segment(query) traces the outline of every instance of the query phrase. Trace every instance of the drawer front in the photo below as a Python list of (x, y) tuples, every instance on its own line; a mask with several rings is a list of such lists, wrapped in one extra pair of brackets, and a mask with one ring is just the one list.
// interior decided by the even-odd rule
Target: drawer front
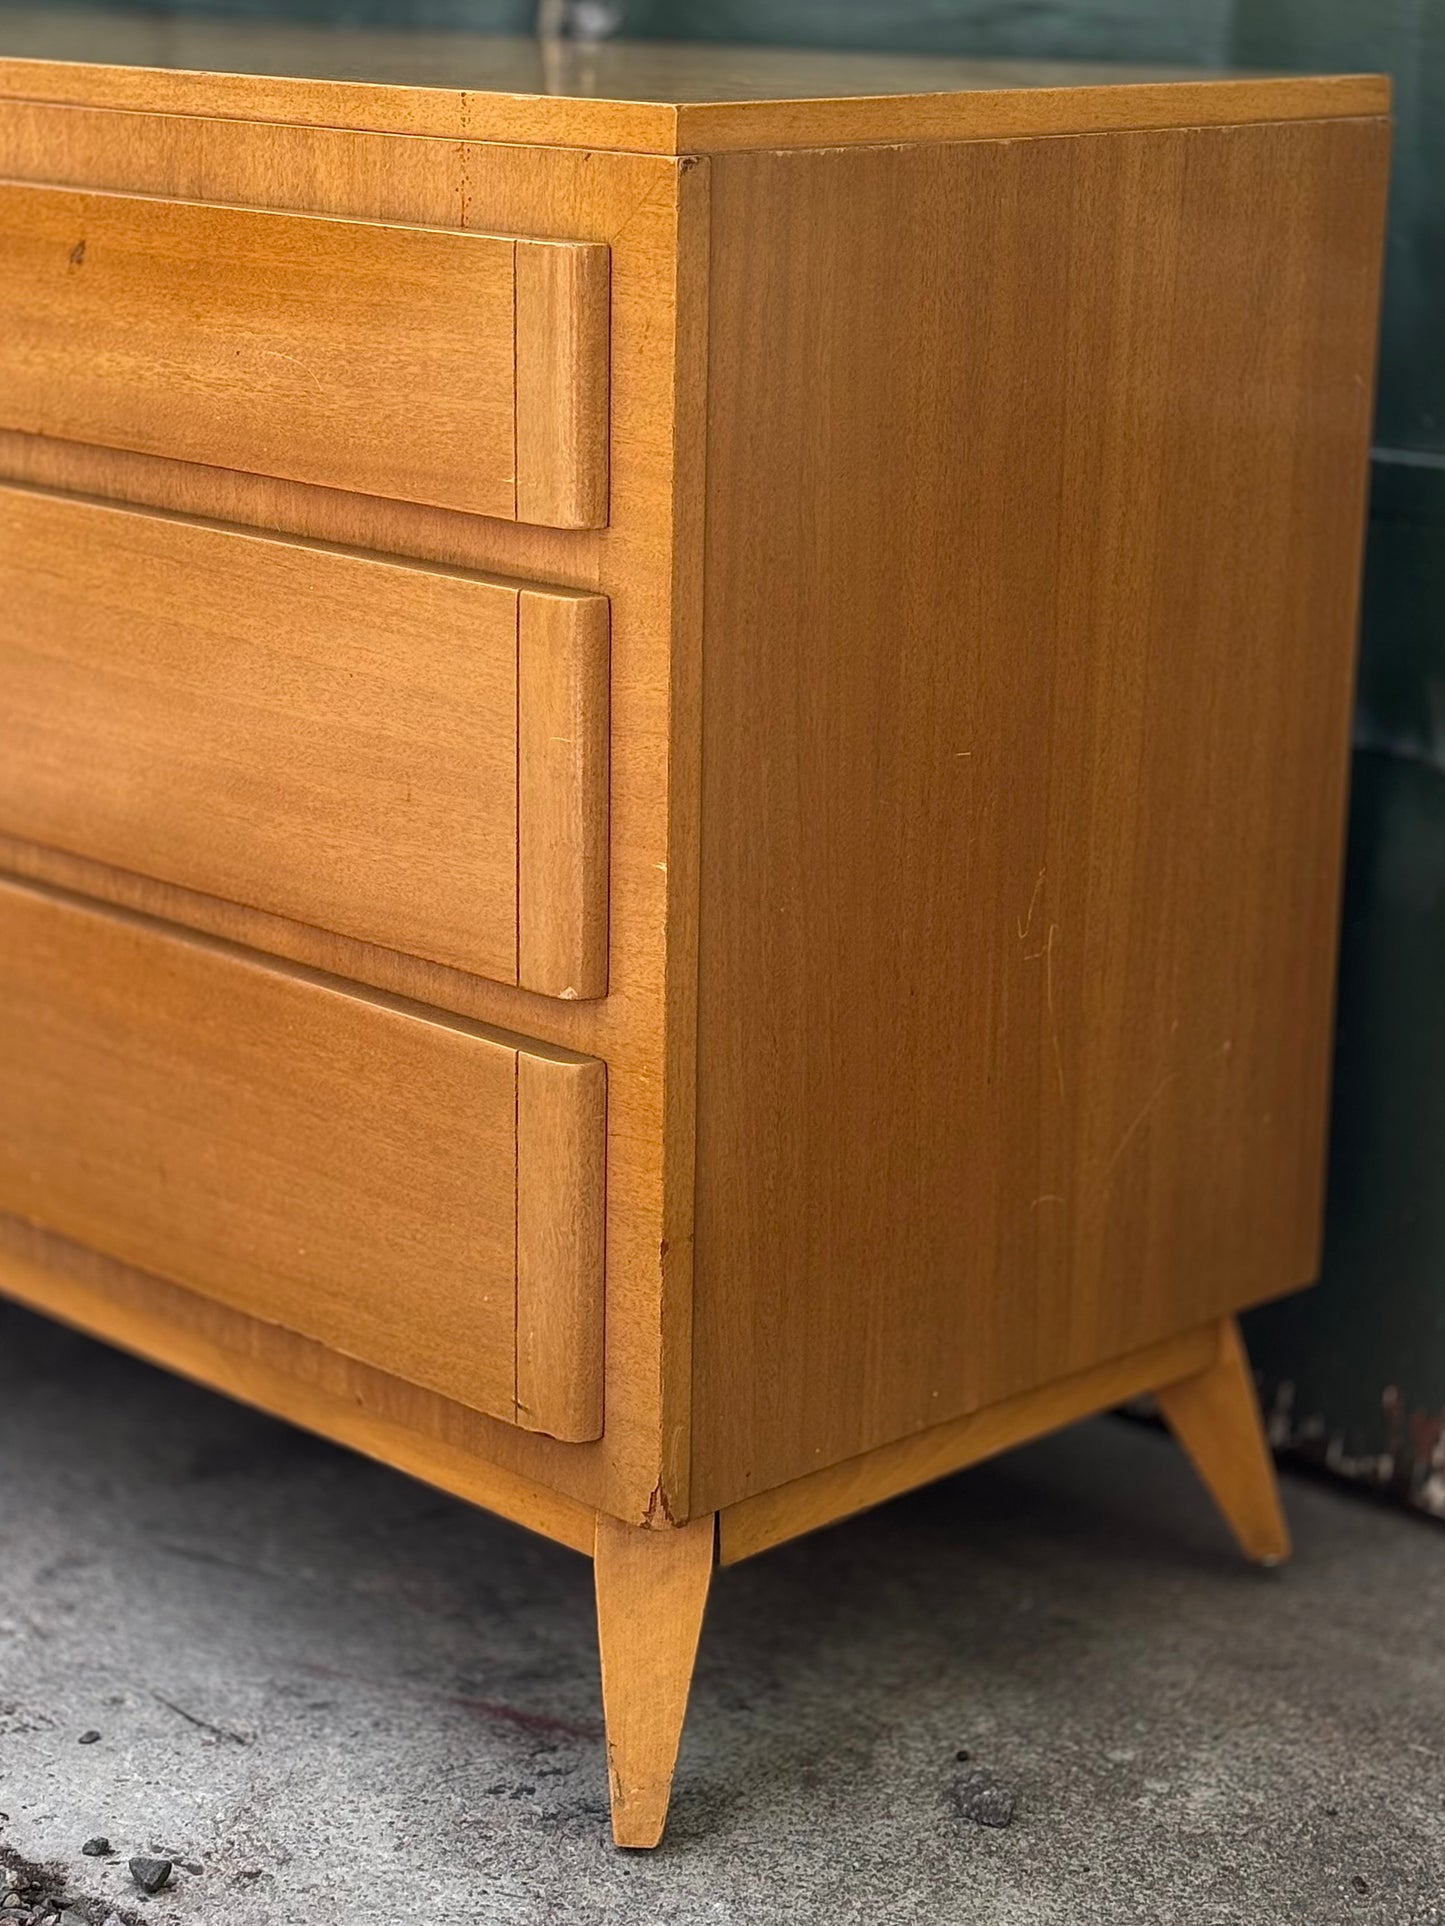
[(599, 526), (606, 521), (609, 252), (603, 243), (557, 242), (13, 183), (0, 185), (0, 426), (559, 528)]
[(373, 1364), (494, 1417), (578, 1439), (600, 1432), (604, 1066), (534, 1045), (414, 1005), (348, 990), (321, 976), (10, 880), (0, 881), (0, 1210)]
[(539, 588), (3, 485), (0, 492), (0, 830), (159, 879), (548, 994), (586, 998), (606, 990), (607, 602), (597, 595)]

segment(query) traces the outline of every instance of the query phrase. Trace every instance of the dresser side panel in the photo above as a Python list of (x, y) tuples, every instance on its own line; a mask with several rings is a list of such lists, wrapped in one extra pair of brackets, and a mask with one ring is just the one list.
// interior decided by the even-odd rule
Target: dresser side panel
[(1073, 1373), (1310, 1280), (1317, 1262), (1346, 757), (1388, 127), (1365, 120), (876, 150), (715, 156), (703, 719), (693, 1508), (715, 1507)]

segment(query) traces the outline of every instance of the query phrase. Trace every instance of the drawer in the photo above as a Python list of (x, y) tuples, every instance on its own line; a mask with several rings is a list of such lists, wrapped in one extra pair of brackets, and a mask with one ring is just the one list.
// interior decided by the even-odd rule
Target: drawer
[(600, 1063), (501, 1034), (424, 1007), (340, 987), (334, 980), (28, 885), (0, 879), (0, 1209), (504, 1420), (576, 1440), (600, 1433), (605, 1070)]
[(607, 520), (609, 249), (601, 243), (540, 240), (37, 185), (0, 183), (0, 427), (556, 527), (597, 527)]
[(535, 587), (23, 488), (0, 488), (0, 831), (546, 994), (585, 998), (605, 991), (607, 902), (607, 601), (593, 594)]

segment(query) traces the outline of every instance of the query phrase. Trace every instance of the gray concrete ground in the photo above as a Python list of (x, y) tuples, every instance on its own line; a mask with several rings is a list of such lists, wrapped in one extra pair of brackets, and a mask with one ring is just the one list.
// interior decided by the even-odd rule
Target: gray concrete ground
[[(0, 1310), (0, 1858), (38, 1866), (87, 1918), (217, 1926), (362, 1926), (367, 1922), (677, 1922), (1175, 1926), (1445, 1922), (1445, 1532), (1318, 1483), (1289, 1483), (1297, 1561), (1268, 1575), (1239, 1564), (1179, 1456), (1151, 1429), (1105, 1419), (720, 1575), (710, 1607), (668, 1840), (658, 1855), (614, 1854), (608, 1842), (589, 1565), (495, 1519), (12, 1309)], [(959, 1815), (956, 1789), (974, 1769), (989, 1770), (1017, 1796), (1013, 1825), (989, 1830)], [(125, 1860), (151, 1849), (191, 1863), (166, 1893), (141, 1901)], [(79, 1853), (95, 1833), (117, 1848), (109, 1861)]]

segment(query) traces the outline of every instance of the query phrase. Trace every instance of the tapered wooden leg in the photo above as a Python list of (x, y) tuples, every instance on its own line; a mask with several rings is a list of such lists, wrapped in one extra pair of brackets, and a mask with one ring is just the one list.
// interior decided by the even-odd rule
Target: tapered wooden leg
[(621, 1847), (653, 1847), (660, 1841), (667, 1816), (672, 1780), (715, 1554), (716, 1522), (712, 1514), (675, 1529), (648, 1530), (598, 1515), (595, 1542), (595, 1576), (614, 1841)]
[(1155, 1393), (1161, 1414), (1194, 1465), (1245, 1555), (1267, 1566), (1280, 1563), (1290, 1555), (1290, 1540), (1282, 1509), (1273, 1461), (1266, 1441), (1249, 1364), (1236, 1318), (1221, 1319), (1218, 1359), (1206, 1371)]

